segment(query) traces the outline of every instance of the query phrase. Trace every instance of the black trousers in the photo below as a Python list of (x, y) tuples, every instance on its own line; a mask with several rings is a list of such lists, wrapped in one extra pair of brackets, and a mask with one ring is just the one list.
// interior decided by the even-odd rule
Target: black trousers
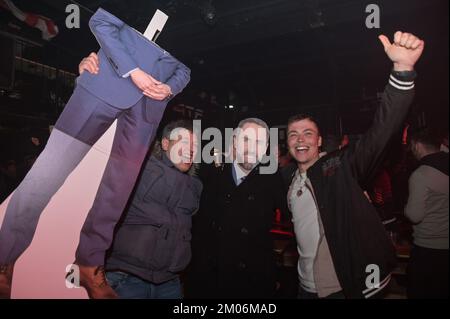
[(411, 255), (407, 270), (408, 287), (407, 288), (407, 295), (409, 299), (448, 299), (448, 277), (449, 257), (448, 250), (434, 249), (426, 248), (418, 246), (414, 246), (411, 252)]

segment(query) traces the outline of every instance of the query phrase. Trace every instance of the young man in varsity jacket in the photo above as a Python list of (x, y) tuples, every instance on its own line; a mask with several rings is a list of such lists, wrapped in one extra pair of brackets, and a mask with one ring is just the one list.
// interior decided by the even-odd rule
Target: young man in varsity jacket
[(299, 254), (298, 270), (300, 279), (299, 298), (303, 299), (326, 298), (370, 298), (388, 285), (395, 262), (395, 256), (393, 246), (388, 238), (375, 210), (364, 195), (362, 186), (376, 169), (388, 141), (401, 127), (413, 100), (415, 71), (414, 66), (422, 54), (424, 47), (424, 42), (412, 34), (396, 32), (392, 45), (386, 36), (379, 36), (387, 55), (394, 64), (393, 69), (372, 126), (362, 138), (355, 144), (325, 155), (319, 151), (322, 141), (319, 127), (312, 117), (301, 115), (293, 116), (288, 123), (288, 144), (290, 152), (298, 164), (285, 173), (290, 183), (288, 199), (297, 238)]

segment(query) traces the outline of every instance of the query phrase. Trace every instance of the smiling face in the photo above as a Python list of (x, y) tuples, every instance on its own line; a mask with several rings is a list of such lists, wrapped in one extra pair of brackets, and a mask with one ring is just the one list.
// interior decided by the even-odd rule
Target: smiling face
[(184, 173), (188, 171), (192, 166), (196, 153), (198, 142), (196, 135), (189, 131), (185, 129), (181, 129), (179, 130), (175, 130), (174, 134), (171, 134), (171, 139), (163, 138), (162, 141), (162, 148), (170, 160), (175, 166), (179, 170)]
[(322, 141), (317, 125), (312, 121), (308, 119), (304, 119), (291, 123), (288, 127), (287, 139), (289, 151), (292, 157), (296, 160), (301, 171), (305, 171), (319, 159), (320, 149)]
[(267, 134), (267, 130), (263, 127), (255, 123), (250, 122), (243, 125), (241, 129), (237, 130), (237, 133), (234, 137), (234, 151), (236, 155), (236, 159), (239, 166), (246, 171), (251, 171), (261, 160), (264, 154), (266, 153), (268, 145)]

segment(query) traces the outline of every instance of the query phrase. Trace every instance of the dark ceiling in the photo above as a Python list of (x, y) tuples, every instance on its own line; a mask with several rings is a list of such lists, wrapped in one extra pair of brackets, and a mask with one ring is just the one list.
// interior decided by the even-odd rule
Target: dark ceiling
[[(78, 55), (97, 47), (95, 41), (87, 25), (88, 20), (98, 7), (103, 7), (119, 17), (138, 30), (144, 30), (156, 9), (161, 9), (170, 16), (169, 20), (158, 42), (168, 50), (181, 57), (190, 57), (198, 55), (199, 59), (208, 52), (219, 50), (226, 50), (241, 45), (251, 46), (263, 40), (265, 44), (265, 51), (277, 51), (277, 40), (286, 41), (295, 54), (300, 50), (309, 56), (314, 43), (296, 43), (292, 41), (318, 29), (331, 31), (348, 26), (354, 26), (352, 38), (368, 31), (363, 24), (368, 14), (364, 12), (368, 3), (360, 0), (222, 0), (86, 0), (14, 0), (15, 4), (24, 11), (30, 11), (42, 14), (52, 19), (58, 24), (60, 31), (58, 37), (52, 40), (53, 44), (65, 48)], [(442, 0), (382, 0), (377, 2), (381, 9), (382, 30), (390, 31), (386, 24), (392, 17), (404, 19), (420, 13), (425, 13), (432, 8), (442, 7), (448, 1)], [(65, 7), (72, 3), (79, 3), (81, 10), (81, 28), (69, 30), (64, 25), (66, 16)], [(215, 25), (208, 25), (202, 17), (202, 9), (206, 8), (205, 3), (211, 2), (217, 16)], [(240, 52), (241, 57), (249, 55), (245, 52)]]
[[(76, 0), (14, 0), (15, 4), (24, 10), (40, 13), (54, 20), (59, 26), (60, 34), (46, 45), (46, 64), (57, 65), (75, 72), (79, 60), (93, 50), (97, 50), (98, 46), (87, 25), (90, 17), (100, 5), (139, 30), (144, 30), (155, 10), (160, 9), (170, 15), (169, 21), (158, 40), (159, 44), (192, 68), (191, 90), (205, 90), (217, 94), (221, 103), (227, 103), (230, 95), (237, 96), (240, 104), (255, 108), (279, 108), (296, 106), (333, 104), (354, 100), (365, 95), (375, 94), (383, 88), (390, 66), (377, 39), (378, 34), (385, 33), (391, 36), (397, 29), (416, 33), (427, 41), (427, 51), (418, 69), (423, 75), (424, 88), (437, 89), (430, 84), (433, 79), (445, 92), (434, 103), (448, 103), (448, 0), (383, 0), (371, 1), (349, 0), (195, 0)], [(64, 25), (66, 16), (65, 9), (69, 3), (81, 4), (81, 28), (69, 30)], [(370, 3), (377, 3), (381, 10), (381, 30), (365, 28), (366, 6)], [(208, 2), (212, 4), (217, 15), (214, 25), (207, 24), (202, 15)], [(39, 41), (39, 32), (22, 28), (26, 37)]]

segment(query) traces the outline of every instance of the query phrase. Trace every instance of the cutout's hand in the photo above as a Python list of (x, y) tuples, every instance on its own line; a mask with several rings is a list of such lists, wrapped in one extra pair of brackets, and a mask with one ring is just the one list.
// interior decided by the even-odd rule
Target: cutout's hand
[(98, 74), (99, 68), (99, 61), (98, 57), (96, 53), (92, 52), (90, 55), (82, 60), (79, 65), (79, 74), (81, 75), (85, 71), (87, 71), (92, 74)]
[(162, 83), (153, 78), (152, 76), (143, 71), (139, 69), (137, 69), (131, 73), (131, 78), (133, 82), (143, 93), (145, 95), (151, 98), (155, 99), (159, 99), (159, 95), (161, 95), (160, 89), (157, 87)]
[(156, 89), (144, 91), (145, 95), (157, 100), (161, 101), (171, 97), (173, 94), (171, 88), (166, 84), (162, 83), (158, 85), (157, 85)]

